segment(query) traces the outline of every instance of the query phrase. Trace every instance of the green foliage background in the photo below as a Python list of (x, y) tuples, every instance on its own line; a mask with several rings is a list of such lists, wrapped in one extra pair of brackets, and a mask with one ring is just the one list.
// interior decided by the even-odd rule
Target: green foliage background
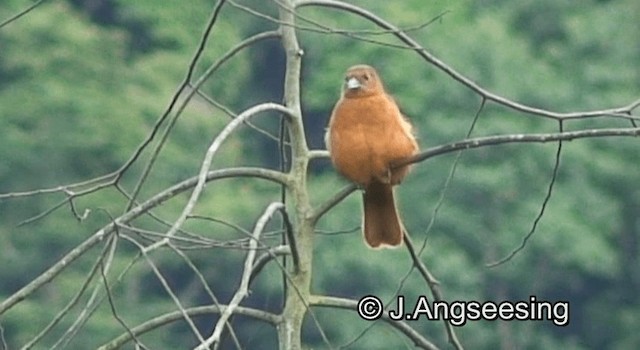
[[(565, 143), (556, 185), (544, 217), (527, 247), (510, 262), (492, 270), (484, 267), (517, 247), (539, 211), (550, 180), (557, 145), (507, 145), (464, 152), (432, 229), (426, 230), (455, 156), (441, 156), (419, 164), (397, 193), (406, 226), (416, 242), (428, 241), (423, 257), (437, 277), (448, 300), (527, 300), (531, 294), (542, 300), (571, 302), (571, 324), (557, 328), (549, 322), (471, 322), (457, 331), (468, 349), (623, 349), (640, 348), (640, 204), (638, 139), (609, 138)], [(0, 31), (0, 193), (56, 186), (92, 178), (115, 170), (126, 161), (150, 131), (183, 78), (211, 10), (210, 1), (50, 1)], [(530, 105), (557, 111), (587, 110), (626, 105), (640, 96), (640, 3), (634, 0), (584, 1), (527, 0), (431, 1), (410, 0), (401, 2), (353, 1), (403, 28), (423, 23), (444, 13), (443, 18), (410, 34), (438, 57), (491, 91)], [(366, 63), (376, 66), (394, 96), (415, 125), (422, 149), (464, 138), (481, 101), (478, 97), (410, 52), (362, 42), (337, 34), (300, 32), (304, 50), (303, 105), (308, 138), (312, 148), (324, 148), (322, 138), (330, 111), (338, 96), (343, 72), (351, 64)], [(17, 226), (21, 221), (40, 213), (64, 198), (58, 194), (0, 201), (0, 300), (9, 296), (122, 211), (128, 200), (111, 188), (77, 200), (76, 207), (93, 209), (88, 219), (77, 223), (67, 206), (32, 224)], [(400, 285), (411, 264), (404, 249), (371, 251), (361, 243), (359, 195), (353, 194), (319, 222), (313, 283), (315, 292), (357, 299), (369, 293), (391, 300), (398, 287), (409, 299), (428, 292), (415, 271)], [(278, 41), (261, 43), (223, 66), (205, 85), (203, 91), (236, 112), (265, 100), (281, 101), (283, 58)], [(195, 174), (209, 142), (229, 119), (202, 99), (195, 99), (179, 122), (141, 194), (143, 198)], [(98, 253), (94, 251), (37, 294), (0, 317), (9, 348), (19, 347), (40, 331), (80, 287)], [(268, 202), (279, 199), (279, 187), (242, 180), (231, 180), (204, 195), (197, 214), (224, 219), (248, 229)], [(119, 315), (131, 326), (175, 308), (149, 267), (142, 261), (114, 288)], [(195, 76), (243, 38), (276, 25), (228, 5), (223, 10)], [(277, 144), (272, 140), (247, 128), (228, 141), (213, 167), (248, 165), (277, 166)], [(558, 123), (489, 104), (482, 112), (472, 135), (554, 132)], [(243, 252), (220, 249), (188, 253), (224, 303), (233, 293)], [(185, 304), (198, 305), (208, 301), (196, 277), (180, 257), (167, 251), (153, 258)], [(68, 347), (96, 347), (124, 331), (104, 302)], [(334, 345), (347, 343), (371, 325), (344, 311), (316, 310), (319, 319)], [(280, 276), (276, 265), (270, 265), (256, 283), (246, 305), (278, 311), (281, 303)], [(322, 203), (344, 184), (325, 159), (313, 162), (310, 181), (313, 203)], [(276, 339), (270, 326), (238, 317), (235, 322), (242, 344), (247, 348), (274, 348)], [(378, 323), (350, 346), (355, 349), (410, 348), (401, 335)], [(332, 10), (306, 8), (300, 11), (306, 17), (340, 29), (373, 30), (369, 23)], [(196, 341), (183, 323), (142, 339), (153, 348), (188, 348)], [(219, 240), (241, 238), (233, 229), (208, 221), (189, 221), (187, 228)], [(414, 326), (443, 347), (447, 340), (440, 323), (422, 321)], [(566, 123), (566, 130), (628, 125), (628, 121), (589, 120)], [(48, 349), (74, 320), (79, 307), (35, 348)], [(168, 220), (176, 217), (187, 197), (183, 196), (162, 206), (156, 214)], [(136, 254), (133, 246), (122, 243), (116, 255), (115, 270), (124, 268)], [(27, 1), (7, 0), (0, 3), (0, 21), (27, 6)], [(149, 153), (124, 177), (124, 186), (131, 190)], [(305, 332), (310, 347), (325, 347), (312, 321)], [(241, 3), (274, 16), (274, 3), (255, 0)], [(279, 128), (272, 117), (256, 123), (273, 132)], [(142, 218), (135, 225), (161, 230), (163, 226)], [(214, 320), (202, 318), (198, 326), (207, 330)], [(371, 35), (371, 39), (394, 42), (389, 36)], [(266, 243), (277, 244), (279, 239), (273, 236)]]

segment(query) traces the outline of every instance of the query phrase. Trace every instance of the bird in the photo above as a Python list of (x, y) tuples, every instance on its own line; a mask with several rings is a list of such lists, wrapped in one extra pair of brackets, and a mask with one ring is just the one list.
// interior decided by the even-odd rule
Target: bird
[(370, 248), (396, 247), (402, 244), (405, 230), (399, 215), (394, 196), (393, 186), (400, 184), (410, 170), (410, 166), (394, 167), (395, 163), (418, 153), (418, 146), (411, 123), (404, 117), (394, 99), (386, 92), (382, 81), (377, 71), (369, 65), (360, 64), (348, 68), (345, 75), (341, 96), (333, 109), (325, 137), (325, 142), (333, 165), (337, 172), (363, 189), (363, 221), (362, 228), (365, 241)]

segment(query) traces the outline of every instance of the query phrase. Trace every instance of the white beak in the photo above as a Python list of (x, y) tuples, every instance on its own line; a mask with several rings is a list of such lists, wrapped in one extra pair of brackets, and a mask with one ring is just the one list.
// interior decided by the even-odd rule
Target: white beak
[(359, 80), (354, 77), (352, 77), (348, 79), (346, 84), (347, 88), (351, 90), (353, 89), (357, 89), (361, 87), (361, 84)]

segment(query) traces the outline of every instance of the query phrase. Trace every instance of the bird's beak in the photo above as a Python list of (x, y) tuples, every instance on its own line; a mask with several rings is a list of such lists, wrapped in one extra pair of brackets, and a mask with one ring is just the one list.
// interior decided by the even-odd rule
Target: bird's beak
[(361, 83), (360, 82), (357, 78), (353, 77), (352, 77), (348, 79), (346, 83), (346, 87), (351, 90), (360, 88), (361, 87)]

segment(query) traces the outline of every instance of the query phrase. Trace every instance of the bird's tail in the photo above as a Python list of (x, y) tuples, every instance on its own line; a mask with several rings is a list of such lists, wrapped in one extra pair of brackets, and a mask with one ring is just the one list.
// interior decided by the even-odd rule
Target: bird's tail
[(373, 248), (377, 248), (385, 245), (393, 247), (400, 245), (402, 242), (404, 229), (397, 212), (392, 185), (373, 181), (367, 185), (364, 192), (363, 197), (364, 206), (363, 225), (364, 236), (367, 244)]

